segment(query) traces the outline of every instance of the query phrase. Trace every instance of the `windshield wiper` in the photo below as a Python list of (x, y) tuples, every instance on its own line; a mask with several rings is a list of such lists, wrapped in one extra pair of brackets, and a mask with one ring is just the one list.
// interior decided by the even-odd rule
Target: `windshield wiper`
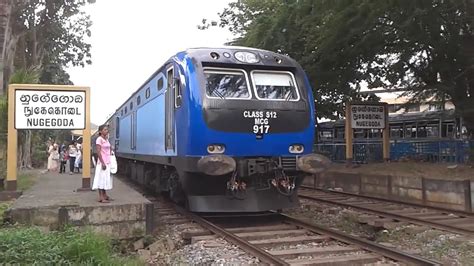
[(290, 79), (289, 83), (290, 87), (290, 92), (287, 96), (285, 100), (285, 101), (289, 101), (292, 96), (294, 90), (295, 92), (296, 90), (296, 89), (292, 81)]
[(221, 98), (221, 99), (225, 99), (225, 96), (221, 93), (215, 88), (211, 91), (211, 95), (215, 95), (214, 94)]

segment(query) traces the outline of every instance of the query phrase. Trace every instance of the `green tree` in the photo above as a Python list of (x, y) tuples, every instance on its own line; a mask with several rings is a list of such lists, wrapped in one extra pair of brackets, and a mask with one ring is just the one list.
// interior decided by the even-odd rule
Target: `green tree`
[[(32, 168), (31, 152), (32, 148), (32, 134), (33, 134), (31, 130), (18, 130), (18, 139), (19, 137), (18, 146), (18, 160), (20, 168)], [(11, 76), (10, 80), (10, 84), (36, 84), (39, 82), (40, 74), (40, 68), (32, 68), (30, 69), (19, 69)]]
[[(96, 2), (92, 0), (67, 1), (48, 0), (21, 0), (14, 3), (10, 17), (10, 34), (5, 36), (7, 46), (3, 49), (7, 52), (3, 60), (3, 70), (4, 80), (9, 80), (15, 68), (26, 69), (33, 67), (41, 68), (40, 83), (65, 84), (72, 84), (64, 68), (68, 66), (83, 66), (91, 63), (90, 45), (86, 40), (91, 34), (90, 27), (92, 23), (89, 16), (82, 9), (86, 4)], [(2, 29), (0, 26), (0, 35)]]
[[(95, 0), (67, 0), (63, 1), (53, 0), (23, 0), (13, 1), (7, 0), (4, 5), (0, 5), (0, 40), (4, 39), (1, 46), (0, 67), (2, 82), (0, 88), (0, 95), (4, 94), (8, 83), (25, 83), (72, 84), (64, 68), (68, 66), (83, 66), (91, 63), (90, 45), (86, 37), (91, 35), (90, 29), (91, 23), (90, 17), (81, 8)], [(33, 167), (32, 154), (46, 154), (44, 146), (47, 137), (64, 136), (64, 131), (53, 132), (33, 131), (25, 130), (19, 132), (19, 167)]]
[[(237, 36), (233, 44), (251, 46), (276, 51), (287, 54), (299, 61), (307, 73), (314, 87), (318, 116), (331, 117), (334, 112), (340, 113), (342, 101), (359, 97), (360, 83), (367, 82), (369, 88), (405, 89), (414, 102), (426, 99), (452, 99), (457, 111), (463, 117), (469, 131), (474, 133), (474, 22), (474, 0), (421, 0), (409, 1), (343, 0), (339, 1), (319, 0), (297, 0), (275, 1), (240, 0), (231, 4), (219, 14), (221, 27), (226, 27)], [(208, 28), (207, 20), (201, 28)]]

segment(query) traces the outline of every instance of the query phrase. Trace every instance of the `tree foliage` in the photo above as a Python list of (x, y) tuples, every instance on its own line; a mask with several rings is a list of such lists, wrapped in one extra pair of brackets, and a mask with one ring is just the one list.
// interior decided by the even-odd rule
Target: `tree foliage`
[(62, 1), (52, 0), (24, 0), (19, 2), (13, 7), (12, 18), (12, 39), (9, 59), (6, 63), (7, 79), (15, 69), (27, 69), (33, 67), (41, 68), (40, 82), (54, 84), (72, 84), (64, 68), (68, 66), (84, 66), (91, 63), (90, 45), (86, 40), (91, 34), (90, 27), (92, 23), (89, 16), (82, 9), (86, 4), (94, 2), (93, 0), (81, 0), (77, 1), (69, 0)]
[[(8, 12), (8, 29), (3, 30), (6, 55), (2, 58), (3, 68), (3, 84), (13, 83), (20, 84), (25, 83), (34, 84), (38, 83), (57, 84), (72, 84), (65, 68), (69, 66), (84, 66), (91, 63), (90, 45), (87, 41), (87, 37), (91, 35), (90, 27), (92, 23), (89, 16), (81, 8), (95, 0), (20, 0), (16, 1), (7, 1), (5, 5), (10, 4), (12, 12)], [(47, 139), (65, 138), (65, 131), (19, 130), (19, 166), (29, 168), (38, 164), (46, 154), (47, 147), (44, 147)], [(32, 158), (39, 158), (36, 163)], [(6, 89), (5, 85), (0, 91)]]
[[(405, 89), (414, 102), (429, 99), (451, 99), (460, 115), (464, 118), (469, 131), (474, 132), (474, 0), (418, 0), (410, 1), (342, 0), (338, 1), (322, 0), (287, 0), (283, 1), (271, 0), (240, 0), (232, 3), (220, 13), (220, 26), (227, 28), (237, 36), (233, 44), (256, 47), (286, 53), (301, 63), (313, 84), (319, 117), (331, 117), (334, 111), (341, 112), (341, 103), (348, 99), (358, 98), (361, 84), (367, 83), (369, 88)], [(206, 28), (210, 24), (206, 24), (201, 27)]]

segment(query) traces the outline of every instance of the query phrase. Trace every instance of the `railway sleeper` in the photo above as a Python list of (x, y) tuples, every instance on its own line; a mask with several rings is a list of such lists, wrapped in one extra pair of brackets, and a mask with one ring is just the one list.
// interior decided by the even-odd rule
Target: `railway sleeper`
[(327, 247), (322, 247), (300, 248), (296, 249), (274, 250), (267, 251), (272, 255), (287, 259), (293, 259), (299, 256), (304, 256), (329, 255), (353, 252), (361, 249), (356, 247), (346, 246), (329, 246)]
[(235, 235), (239, 237), (248, 241), (251, 240), (256, 240), (265, 239), (269, 237), (288, 237), (303, 236), (309, 233), (308, 232), (308, 231), (304, 229), (295, 229), (293, 230), (288, 230), (270, 231), (256, 232), (252, 232), (236, 233)]
[(301, 259), (287, 260), (286, 262), (292, 265), (360, 265), (378, 262), (383, 258), (382, 256), (373, 254), (349, 254), (351, 255), (339, 256), (335, 257), (319, 258)]
[(265, 231), (270, 231), (287, 230), (296, 229), (296, 226), (285, 224), (276, 224), (278, 225), (260, 226), (244, 227), (230, 228), (226, 228), (227, 231), (234, 233), (256, 232)]
[(274, 238), (258, 240), (250, 240), (249, 243), (260, 247), (267, 247), (276, 246), (284, 244), (300, 244), (307, 243), (311, 242), (318, 243), (330, 240), (330, 236), (315, 235), (317, 236), (308, 236), (304, 235), (306, 236), (288, 237)]

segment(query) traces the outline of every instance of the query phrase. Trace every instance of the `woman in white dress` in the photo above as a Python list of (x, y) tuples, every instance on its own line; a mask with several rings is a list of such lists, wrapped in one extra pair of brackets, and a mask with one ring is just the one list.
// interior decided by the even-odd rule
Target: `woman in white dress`
[(101, 125), (99, 128), (99, 136), (96, 141), (96, 146), (98, 158), (97, 165), (95, 169), (95, 173), (92, 190), (99, 189), (99, 202), (103, 203), (107, 203), (112, 199), (107, 195), (106, 190), (111, 190), (113, 185), (110, 171), (111, 157), (111, 153), (110, 144), (108, 140), (108, 127), (105, 125)]
[(48, 158), (48, 163), (47, 168), (49, 172), (53, 171), (53, 162), (54, 164), (53, 157), (53, 153), (54, 147), (52, 142), (48, 140)]

